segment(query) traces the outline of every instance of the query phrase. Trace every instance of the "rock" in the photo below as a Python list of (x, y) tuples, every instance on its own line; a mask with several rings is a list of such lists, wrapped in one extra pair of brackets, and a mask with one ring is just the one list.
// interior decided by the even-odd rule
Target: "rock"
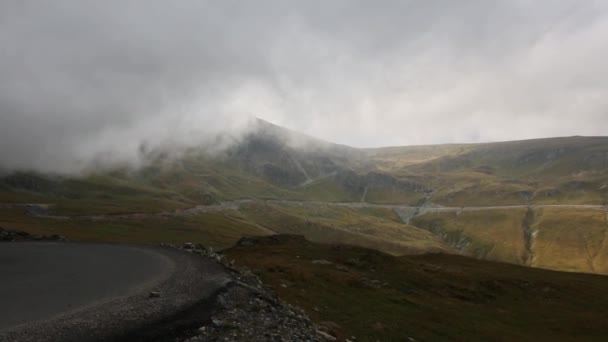
[(334, 266), (336, 267), (335, 268), (340, 271), (347, 272), (349, 272), (349, 268), (347, 266), (339, 264), (338, 264)]
[(333, 336), (321, 330), (317, 330), (317, 334), (323, 338), (327, 341), (336, 341), (337, 339)]
[(326, 333), (329, 337), (325, 338), (317, 333), (320, 328), (313, 323), (300, 308), (281, 302), (273, 291), (260, 283), (258, 278), (245, 268), (229, 270), (230, 275), (235, 279), (231, 286), (223, 293), (218, 295), (208, 325), (198, 329), (198, 335), (181, 342), (220, 341), (244, 341), (255, 342), (278, 341), (308, 341), (312, 342), (333, 341), (337, 340), (330, 334)]
[(54, 234), (50, 236), (50, 239), (56, 241), (67, 241), (67, 240), (64, 236), (56, 234)]
[(339, 331), (341, 330), (341, 326), (338, 324), (332, 321), (324, 321), (319, 324), (321, 330), (325, 332), (334, 337), (339, 335)]
[[(208, 257), (225, 266), (232, 281), (221, 294), (216, 297), (215, 305), (211, 307), (211, 320), (196, 330), (198, 335), (183, 339), (174, 340), (178, 342), (227, 341), (244, 341), (255, 342), (278, 341), (306, 341), (311, 342), (334, 341), (338, 340), (330, 332), (326, 332), (309, 319), (303, 309), (282, 302), (273, 289), (266, 285), (250, 270), (244, 267), (235, 266), (234, 260), (223, 260), (223, 255), (203, 246), (189, 246), (185, 243), (182, 248), (196, 254), (204, 253)], [(151, 292), (150, 297), (160, 296), (159, 292)], [(282, 286), (287, 287), (287, 283)]]
[(161, 296), (160, 292), (156, 291), (151, 291), (149, 294), (149, 298), (159, 298)]
[(225, 325), (224, 321), (223, 321), (219, 319), (213, 318), (212, 320), (212, 324), (217, 327), (220, 327)]
[(333, 262), (326, 260), (321, 259), (319, 260), (312, 260), (313, 265), (314, 264), (321, 265), (329, 265), (333, 264)]
[(183, 249), (190, 250), (194, 249), (194, 244), (190, 242), (185, 242), (182, 247)]
[(7, 231), (0, 227), (0, 241), (12, 241), (13, 238), (12, 238), (11, 234)]
[(22, 231), (12, 230), (8, 230), (0, 227), (0, 241), (61, 241), (67, 241), (65, 237), (55, 234), (49, 236), (43, 235), (32, 235), (26, 232)]
[(26, 207), (27, 214), (31, 216), (47, 216), (48, 214), (48, 207), (44, 205), (31, 204), (27, 204)]
[(246, 237), (243, 237), (237, 242), (237, 246), (247, 247), (251, 247), (256, 245), (257, 243), (255, 239)]
[(347, 260), (346, 263), (348, 266), (359, 267), (363, 267), (364, 265), (364, 264), (361, 260), (353, 258), (351, 258)]
[(224, 308), (228, 308), (228, 304), (226, 299), (224, 295), (219, 295), (217, 299), (217, 302), (220, 307)]
[(193, 254), (194, 253), (202, 256), (207, 256), (206, 250), (196, 248), (196, 249), (191, 250)]
[[(379, 288), (383, 287), (383, 286), (382, 282), (378, 280), (365, 278), (361, 278), (360, 280), (359, 278), (359, 283), (362, 287), (371, 288)], [(388, 283), (384, 283), (387, 285), (388, 285)]]
[(13, 233), (15, 234), (15, 235), (21, 238), (25, 238), (30, 237), (30, 234), (26, 232), (22, 231), (17, 231)]

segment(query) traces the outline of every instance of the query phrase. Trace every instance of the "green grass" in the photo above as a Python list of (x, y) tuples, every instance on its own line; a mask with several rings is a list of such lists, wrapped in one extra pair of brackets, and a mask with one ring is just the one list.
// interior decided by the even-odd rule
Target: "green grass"
[(567, 210), (551, 208), (547, 208), (539, 211), (535, 227), (537, 233), (534, 246), (535, 258), (533, 266), (570, 271), (608, 274), (608, 224), (607, 217), (608, 213), (596, 210)]
[(240, 209), (244, 216), (249, 220), (280, 234), (296, 234), (305, 236), (310, 240), (322, 243), (343, 243), (372, 248), (396, 255), (419, 253), (429, 251), (442, 251), (447, 248), (434, 236), (430, 233), (421, 229), (401, 223), (397, 215), (390, 210), (382, 209), (355, 209), (340, 207), (308, 204), (304, 206), (293, 205), (252, 204)]
[[(373, 203), (421, 204), (425, 193), (402, 191), (408, 184), (423, 189), (432, 189), (431, 202), (451, 206), (483, 206), (546, 203), (608, 204), (608, 137), (573, 137), (497, 143), (402, 147), (358, 150), (315, 141), (310, 149), (298, 149), (272, 136), (287, 137), (292, 133), (270, 125), (272, 135), (252, 137), (221, 155), (207, 155), (199, 149), (193, 148), (174, 158), (158, 153), (150, 153), (146, 166), (136, 170), (125, 169), (95, 172), (72, 177), (26, 172), (18, 172), (0, 177), (0, 202), (50, 203), (52, 214), (74, 216), (132, 213), (158, 213), (234, 199), (251, 198), (338, 202), (342, 201), (359, 202), (367, 186), (365, 201)], [(373, 215), (361, 209), (275, 206), (244, 208), (242, 222), (253, 226), (257, 224), (279, 232), (302, 234), (316, 242), (345, 243), (378, 249), (395, 255), (450, 249), (446, 244), (459, 247), (467, 255), (516, 263), (528, 262), (522, 230), (523, 211), (464, 213), (459, 216), (452, 214), (429, 214), (414, 220), (413, 225), (402, 224), (389, 209)], [(602, 247), (604, 224), (600, 216), (585, 219), (580, 212), (565, 211), (539, 216), (538, 231), (539, 250), (531, 263), (537, 266), (589, 272), (607, 272), (604, 260), (608, 260)], [(322, 178), (306, 186), (297, 186), (294, 182), (303, 178), (303, 168), (310, 177), (334, 176)], [(134, 229), (136, 238), (124, 233), (124, 239), (145, 239), (140, 230)], [(111, 226), (130, 227), (136, 223), (115, 221)], [(381, 185), (403, 183), (392, 190)], [(384, 177), (368, 177), (371, 172)], [(264, 173), (268, 165), (274, 172)]]
[(355, 191), (346, 188), (335, 182), (333, 178), (330, 177), (310, 184), (303, 187), (292, 189), (293, 193), (287, 198), (292, 199), (298, 199), (318, 201), (339, 202), (350, 202), (357, 201), (361, 198), (361, 194)]
[[(482, 144), (401, 147), (368, 150), (370, 160), (366, 165), (374, 165), (383, 172), (401, 177), (416, 176), (420, 179), (426, 179), (425, 185), (436, 191), (432, 199), (435, 203), (447, 205), (466, 206), (482, 205), (484, 203), (499, 204), (525, 204), (529, 200), (533, 203), (565, 203), (602, 204), (608, 202), (608, 187), (601, 188), (608, 183), (608, 137), (568, 137)], [(545, 196), (547, 190), (553, 195)], [(584, 183), (575, 186), (571, 184)]]
[[(243, 235), (269, 235), (269, 231), (303, 235), (318, 245), (295, 239), (248, 249), (237, 247), (228, 253), (240, 262), (256, 269), (285, 299), (305, 307), (317, 321), (336, 321), (343, 336), (356, 335), (359, 341), (402, 341), (411, 336), (419, 340), (606, 340), (607, 278), (578, 274), (565, 274), (445, 255), (393, 257), (432, 251), (459, 252), (479, 258), (552, 269), (608, 274), (608, 216), (599, 210), (545, 209), (527, 213), (525, 209), (426, 214), (405, 225), (393, 211), (379, 208), (353, 208), (308, 204), (302, 206), (253, 203), (237, 211), (218, 212), (185, 217), (144, 215), (140, 218), (95, 220), (80, 218), (62, 220), (27, 216), (22, 209), (0, 209), (0, 226), (41, 235), (60, 234), (71, 240), (153, 244), (193, 242), (220, 248), (230, 247)], [(0, 176), (0, 203), (50, 203), (52, 214), (73, 216), (130, 213), (156, 213), (226, 200), (250, 198), (340, 202), (359, 202), (367, 185), (366, 202), (416, 204), (424, 200), (424, 194), (387, 188), (374, 188), (367, 176), (370, 172), (385, 174), (388, 179), (411, 183), (433, 190), (431, 202), (452, 206), (481, 206), (527, 204), (608, 204), (608, 137), (574, 137), (499, 143), (405, 147), (359, 150), (316, 142), (311, 149), (299, 150), (284, 144), (287, 139), (274, 140), (263, 137), (220, 156), (208, 156), (193, 148), (174, 160), (158, 153), (143, 169), (106, 171), (72, 177), (21, 172)], [(295, 183), (304, 176), (294, 160), (313, 178), (333, 173), (337, 176), (322, 178), (302, 188)], [(380, 280), (381, 288), (368, 288), (362, 278)], [(313, 259), (330, 259), (335, 265), (313, 265)], [(376, 250), (339, 246), (331, 244), (352, 245)]]
[[(316, 244), (294, 238), (272, 237), (252, 247), (235, 247), (227, 251), (227, 256), (252, 269), (286, 301), (303, 307), (316, 322), (329, 322), (341, 339), (355, 335), (358, 341), (407, 341), (411, 337), (419, 341), (469, 341), (473, 340), (512, 341), (603, 341), (608, 334), (608, 328), (604, 321), (608, 314), (608, 277), (547, 271), (447, 255), (430, 255), (395, 257), (371, 250), (356, 247)], [(334, 264), (322, 265), (311, 262), (318, 259), (327, 260)], [(368, 286), (365, 279), (378, 281), (379, 287)]]
[(200, 243), (217, 248), (225, 248), (231, 246), (244, 235), (266, 235), (267, 233), (255, 226), (247, 222), (237, 213), (210, 213), (184, 217), (163, 217), (115, 220), (65, 219), (56, 219), (26, 216), (23, 209), (12, 209), (0, 208), (0, 226), (7, 229), (21, 230), (37, 235), (47, 235), (58, 234), (74, 241), (89, 241), (148, 244), (166, 243), (181, 244), (185, 242)]
[[(566, 271), (608, 274), (608, 224), (606, 212), (600, 210), (557, 208), (534, 209), (533, 221), (529, 222), (533, 236), (531, 244), (531, 266)], [(463, 254), (485, 259), (520, 264), (525, 264), (527, 254), (524, 235), (524, 224), (526, 209), (464, 211), (459, 215), (453, 212), (443, 213), (428, 213), (414, 219), (411, 224), (428, 230), (441, 237), (448, 243), (453, 245), (460, 241), (464, 247), (460, 250)]]
[(74, 216), (81, 215), (144, 212), (156, 212), (194, 206), (196, 202), (186, 198), (180, 194), (173, 191), (144, 184), (140, 181), (133, 179), (125, 179), (123, 175), (94, 175), (78, 178), (70, 178), (55, 176), (42, 176), (31, 173), (17, 173), (0, 179), (5, 190), (0, 193), (0, 201), (7, 203), (46, 203), (53, 204), (52, 208), (53, 214)]
[(437, 235), (442, 236), (444, 240), (453, 245), (461, 243), (462, 247), (460, 250), (463, 254), (485, 259), (519, 264), (523, 262), (524, 248), (523, 230), (522, 223), (527, 209), (510, 209), (504, 210), (464, 211), (459, 214), (455, 212), (440, 213), (436, 212), (428, 213), (413, 220), (412, 224), (430, 231)]
[(372, 188), (373, 189), (369, 189), (365, 198), (365, 202), (379, 204), (399, 204), (416, 205), (425, 198), (425, 194), (421, 192), (407, 191), (402, 191), (394, 189), (386, 188), (380, 188), (376, 189)]

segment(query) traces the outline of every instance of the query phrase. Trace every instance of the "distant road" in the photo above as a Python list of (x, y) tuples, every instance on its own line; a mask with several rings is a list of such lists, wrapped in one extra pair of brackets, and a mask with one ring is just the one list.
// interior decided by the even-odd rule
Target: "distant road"
[(310, 201), (276, 200), (266, 200), (261, 202), (281, 204), (285, 204), (304, 205), (308, 204), (341, 206), (353, 208), (375, 208), (398, 209), (418, 209), (422, 208), (426, 211), (475, 211), (484, 210), (507, 209), (538, 208), (561, 208), (584, 209), (593, 209), (604, 210), (608, 208), (603, 205), (579, 204), (541, 204), (519, 205), (485, 206), (455, 207), (451, 207), (435, 205), (425, 206), (413, 206), (397, 204), (376, 204), (364, 202), (332, 202)]
[(453, 212), (510, 209), (543, 208), (581, 209), (604, 210), (608, 211), (608, 206), (593, 204), (546, 204), (473, 206), (451, 207), (432, 204), (431, 205), (415, 206), (400, 204), (376, 204), (365, 202), (336, 202), (289, 200), (267, 199), (243, 199), (241, 200), (227, 201), (211, 205), (199, 205), (194, 207), (154, 213), (97, 214), (91, 215), (67, 216), (49, 215), (49, 209), (53, 205), (49, 204), (0, 203), (0, 208), (5, 207), (11, 207), (26, 208), (29, 215), (59, 219), (73, 219), (110, 220), (148, 218), (172, 216), (186, 216), (212, 212), (232, 210), (238, 210), (243, 205), (254, 203), (262, 203), (286, 205), (296, 205), (300, 206), (311, 205), (317, 205), (336, 206), (352, 208), (379, 208), (399, 210), (411, 210), (416, 211), (418, 216), (430, 212)]
[(308, 205), (319, 205), (336, 206), (352, 208), (381, 208), (394, 210), (404, 223), (409, 224), (413, 218), (432, 212), (465, 212), (489, 210), (501, 210), (548, 208), (577, 209), (582, 209), (603, 210), (608, 212), (608, 207), (603, 205), (567, 204), (548, 204), (514, 205), (491, 206), (455, 207), (449, 207), (434, 205), (413, 206), (394, 204), (374, 204), (363, 202), (326, 202), (279, 200), (267, 200), (263, 202), (276, 204), (301, 206)]
[[(211, 295), (225, 284), (228, 278), (220, 267), (201, 257), (184, 252), (161, 248), (117, 245), (66, 243), (16, 242), (12, 243), (0, 243), (0, 340), (32, 341), (97, 340), (104, 336), (125, 333), (139, 325), (174, 314), (178, 310)], [(151, 290), (160, 291), (161, 298), (148, 298)]]

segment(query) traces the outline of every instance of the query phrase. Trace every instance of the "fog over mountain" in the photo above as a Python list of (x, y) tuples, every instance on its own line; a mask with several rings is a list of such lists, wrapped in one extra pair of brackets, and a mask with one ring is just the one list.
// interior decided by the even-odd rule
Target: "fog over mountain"
[(359, 1), (147, 1), (28, 0), (0, 2), (0, 165), (5, 168), (32, 168), (54, 171), (71, 171), (100, 156), (106, 160), (136, 160), (141, 146), (208, 144), (218, 132), (242, 133), (252, 115), (327, 140), (355, 146), (373, 146), (488, 141), (571, 135), (608, 135), (608, 3), (604, 1)]

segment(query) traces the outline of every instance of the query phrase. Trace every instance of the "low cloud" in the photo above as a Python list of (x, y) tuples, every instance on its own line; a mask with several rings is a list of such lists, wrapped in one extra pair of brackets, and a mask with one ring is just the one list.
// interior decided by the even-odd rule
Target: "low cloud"
[(331, 141), (357, 146), (372, 146), (487, 141), (570, 135), (608, 135), (608, 63), (608, 6), (603, 1), (382, 1), (260, 1), (256, 2), (228, 1), (64, 1), (43, 2), (25, 0), (0, 3), (0, 164), (5, 168), (31, 168), (61, 172), (77, 170), (95, 159), (120, 162), (137, 160), (140, 146), (209, 144), (221, 132), (241, 133), (252, 115)]

